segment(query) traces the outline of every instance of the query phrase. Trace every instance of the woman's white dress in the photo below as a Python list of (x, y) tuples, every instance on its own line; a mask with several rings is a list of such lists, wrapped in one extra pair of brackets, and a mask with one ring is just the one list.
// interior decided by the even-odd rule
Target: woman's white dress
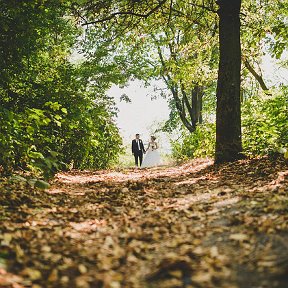
[(142, 163), (141, 168), (144, 168), (157, 166), (161, 164), (161, 161), (160, 154), (157, 148), (157, 144), (155, 143), (150, 142), (148, 148), (148, 149), (146, 152), (146, 154)]

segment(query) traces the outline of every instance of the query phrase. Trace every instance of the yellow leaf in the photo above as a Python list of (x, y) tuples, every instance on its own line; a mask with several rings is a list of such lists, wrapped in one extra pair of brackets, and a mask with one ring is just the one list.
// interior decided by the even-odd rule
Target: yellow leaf
[[(17, 258), (19, 258), (23, 257), (25, 253), (24, 252), (22, 248), (21, 249), (20, 245), (17, 244), (15, 247), (15, 251), (17, 256)], [(19, 259), (18, 260), (19, 262)]]
[(88, 283), (88, 279), (84, 278), (86, 277), (80, 276), (75, 279), (75, 284), (77, 285), (74, 285), (78, 288), (89, 288), (90, 286), (89, 281)]
[(191, 280), (194, 282), (198, 283), (209, 282), (211, 279), (211, 274), (208, 272), (201, 272), (191, 277)]
[(41, 250), (43, 251), (41, 252), (48, 252), (46, 253), (51, 252), (51, 247), (47, 245), (46, 245), (44, 246), (43, 246)]
[(48, 278), (49, 283), (50, 282), (54, 282), (58, 280), (58, 271), (57, 269), (53, 269)]
[(69, 277), (67, 276), (62, 276), (60, 280), (61, 284), (66, 285), (69, 281)]
[(180, 270), (173, 270), (175, 271), (170, 271), (169, 274), (174, 277), (177, 278), (181, 278), (182, 276), (182, 271)]
[(197, 255), (202, 255), (204, 252), (203, 248), (201, 246), (199, 246), (197, 247), (192, 251)]
[(244, 241), (249, 239), (248, 235), (239, 233), (235, 233), (237, 234), (231, 234), (229, 238), (229, 239), (237, 241)]
[(79, 272), (82, 274), (84, 274), (88, 272), (88, 270), (85, 265), (81, 264), (79, 264), (78, 267)]
[(13, 237), (13, 235), (8, 233), (5, 233), (3, 236), (3, 240), (1, 242), (2, 245), (5, 246), (9, 246), (10, 243)]
[(212, 246), (210, 249), (211, 257), (215, 257), (214, 258), (218, 256), (219, 256), (219, 254), (217, 246)]
[(27, 276), (32, 280), (37, 280), (41, 279), (42, 275), (40, 271), (35, 269), (29, 268), (25, 268), (21, 273), (22, 275)]
[(259, 263), (258, 261), (258, 266), (265, 267), (272, 267), (276, 266), (276, 265), (275, 261), (260, 261)]
[(113, 288), (121, 288), (121, 284), (120, 283), (116, 281), (111, 281), (113, 282), (109, 283), (110, 287)]

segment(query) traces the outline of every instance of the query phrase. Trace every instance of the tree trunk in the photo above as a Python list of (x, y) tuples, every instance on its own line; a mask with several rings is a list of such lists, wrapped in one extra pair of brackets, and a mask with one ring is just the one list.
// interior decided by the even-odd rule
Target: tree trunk
[(192, 105), (191, 106), (191, 117), (192, 125), (194, 124), (195, 126), (195, 128), (198, 123), (202, 124), (202, 103), (203, 91), (203, 87), (198, 85), (196, 85), (192, 90), (192, 94), (191, 101)]
[[(191, 94), (191, 105), (187, 97), (187, 93), (186, 93), (184, 85), (181, 85), (182, 101), (182, 106), (184, 110), (184, 116), (186, 120), (189, 124), (192, 129), (189, 129), (186, 124), (182, 121), (186, 127), (191, 133), (195, 131), (198, 124), (203, 122), (202, 121), (202, 105), (203, 91), (203, 87), (197, 84), (193, 88)], [(185, 111), (188, 110), (188, 114), (187, 117)], [(190, 117), (190, 120), (187, 120), (188, 116)]]
[(201, 94), (199, 101), (199, 110), (200, 108), (199, 115), (199, 124), (202, 124), (203, 122), (202, 112), (203, 106), (203, 100), (204, 92), (202, 89)]
[(218, 11), (219, 19), (219, 27), (220, 59), (218, 73), (217, 91), (216, 94), (217, 98), (216, 121), (216, 140), (215, 163), (229, 162), (242, 158), (241, 127), (240, 96), (240, 80), (241, 58), (240, 33), (240, 18), (239, 16), (241, 4), (241, 0), (220, 0), (216, 3), (220, 6)]
[(170, 89), (172, 93), (175, 103), (175, 105), (181, 120), (184, 125), (189, 131), (191, 133), (193, 133), (195, 131), (195, 127), (193, 127), (186, 117), (185, 108), (185, 103), (184, 98), (180, 99), (178, 93), (178, 88), (174, 87), (176, 86), (171, 86)]

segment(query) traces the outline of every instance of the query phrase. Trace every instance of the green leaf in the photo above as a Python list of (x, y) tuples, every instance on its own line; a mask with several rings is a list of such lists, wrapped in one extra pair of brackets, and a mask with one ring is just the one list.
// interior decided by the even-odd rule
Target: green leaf
[(45, 189), (49, 189), (50, 188), (50, 184), (42, 180), (37, 180), (34, 185), (34, 187), (45, 190)]
[(18, 175), (14, 175), (9, 179), (13, 182), (27, 182), (26, 178), (23, 177)]
[(67, 109), (63, 107), (62, 109), (61, 107), (61, 111), (65, 114), (69, 113), (68, 112)]

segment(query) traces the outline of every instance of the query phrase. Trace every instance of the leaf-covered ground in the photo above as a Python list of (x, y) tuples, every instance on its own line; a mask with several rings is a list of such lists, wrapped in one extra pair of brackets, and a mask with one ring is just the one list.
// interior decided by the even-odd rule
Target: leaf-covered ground
[(32, 190), (22, 184), (12, 184), (4, 181), (1, 185), (0, 206), (0, 287), (70, 287), (103, 287), (107, 288), (132, 287), (188, 287), (202, 288), (217, 287), (250, 287), (288, 287), (288, 176), (287, 163), (282, 160), (273, 161), (264, 158), (237, 162), (216, 167), (210, 160), (198, 160), (181, 166), (140, 170), (129, 169), (116, 171), (74, 171), (57, 175), (50, 190), (44, 192)]

